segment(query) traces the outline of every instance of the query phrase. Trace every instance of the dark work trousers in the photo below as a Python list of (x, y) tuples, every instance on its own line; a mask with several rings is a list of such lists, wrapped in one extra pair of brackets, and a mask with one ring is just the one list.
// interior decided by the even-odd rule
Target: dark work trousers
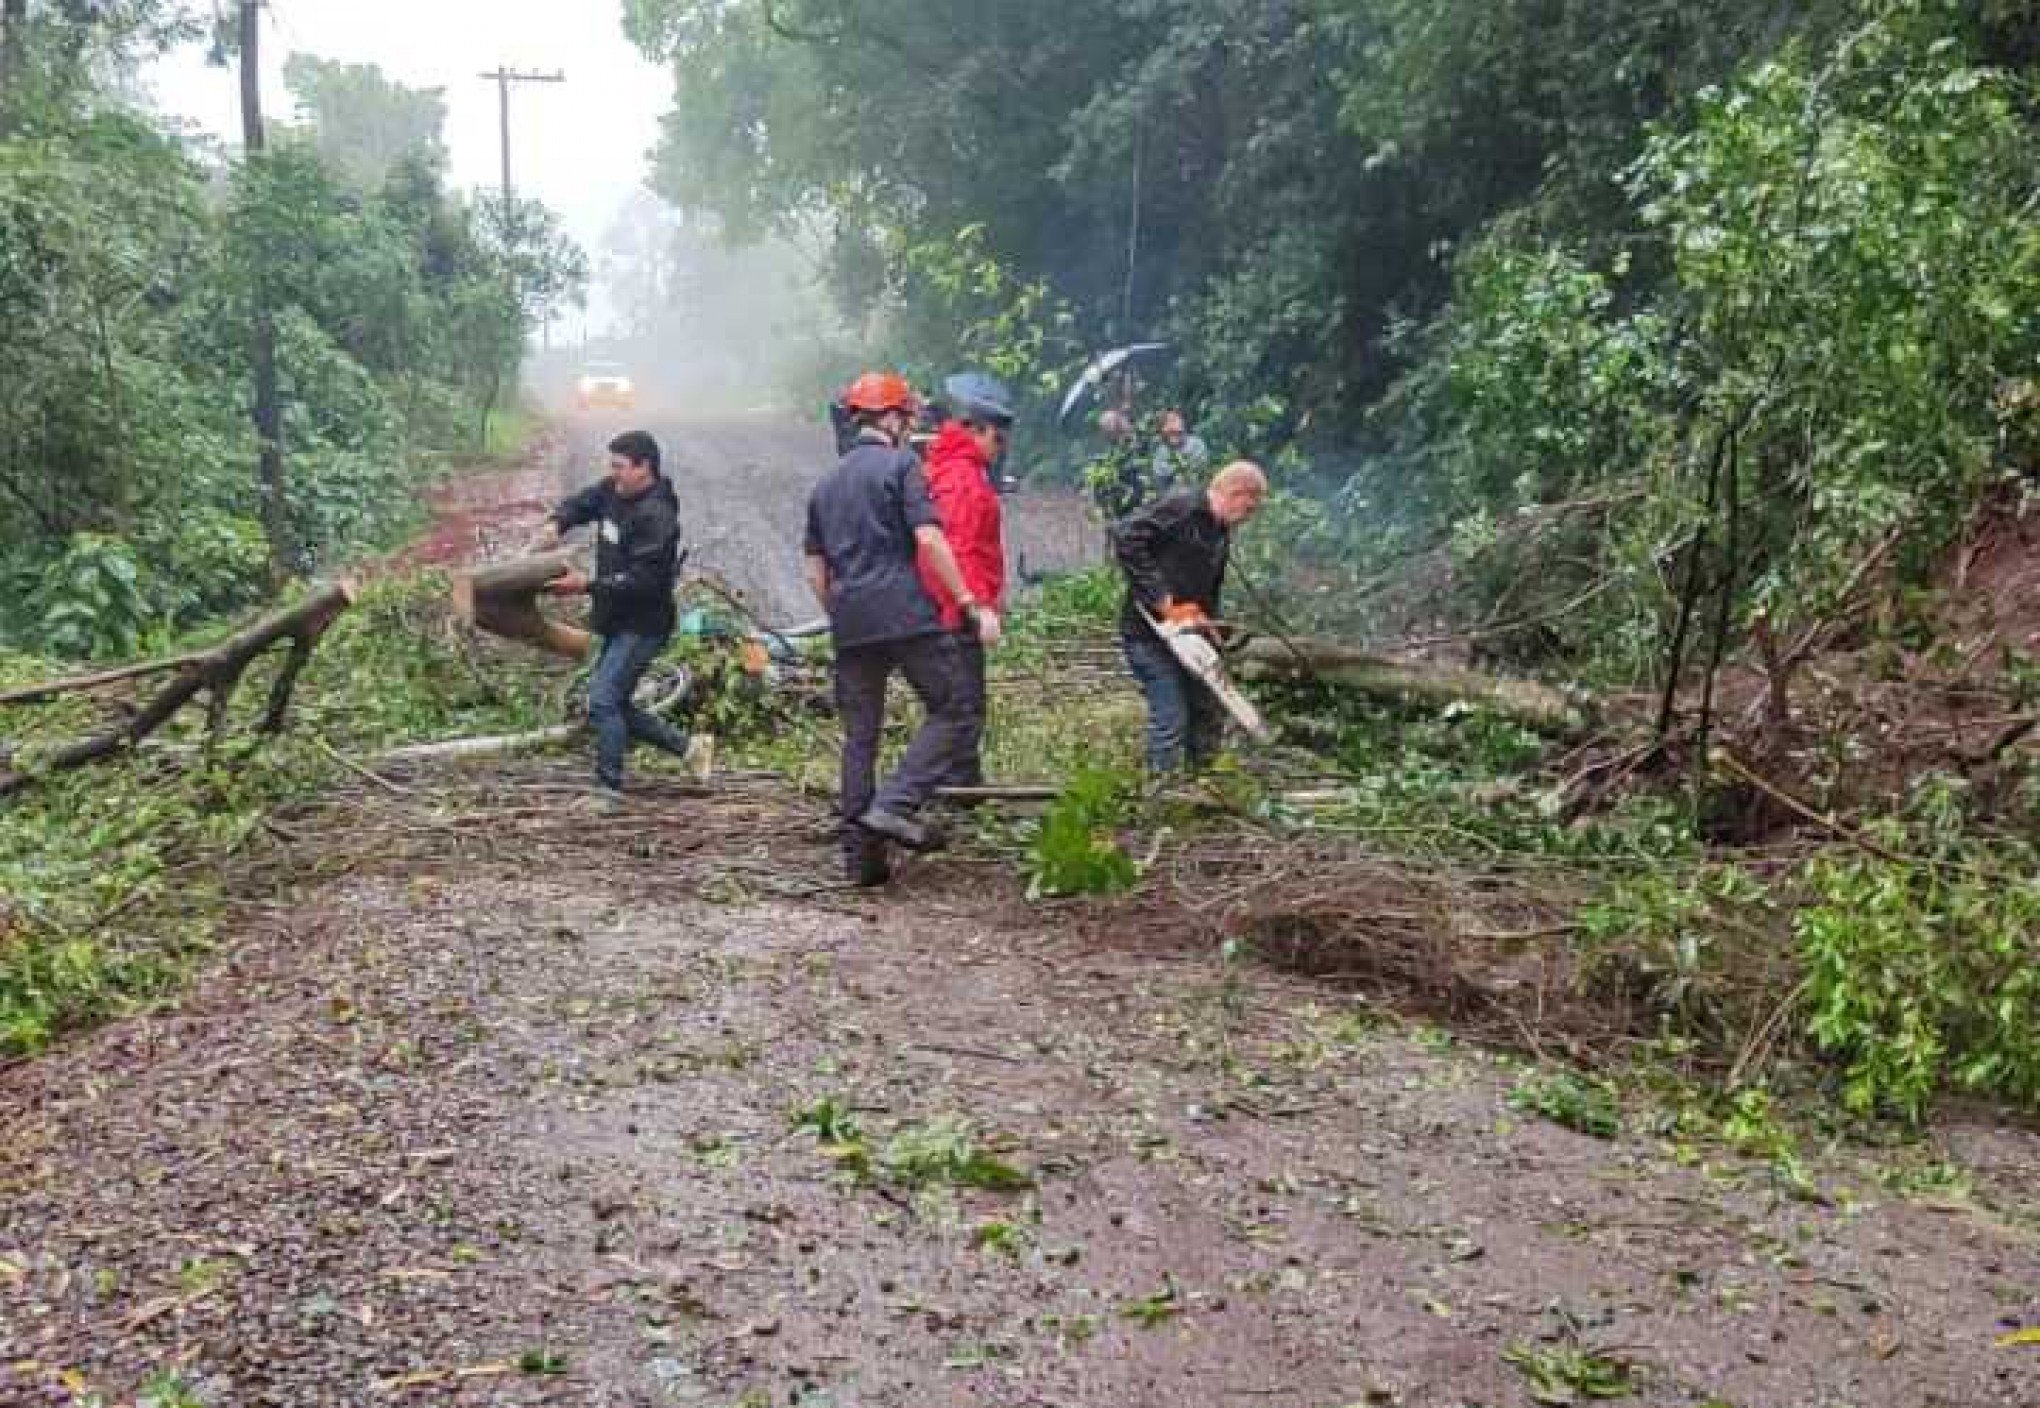
[(689, 736), (664, 720), (637, 707), (631, 699), (641, 679), (666, 644), (670, 636), (623, 632), (604, 637), (589, 683), (588, 714), (597, 739), (596, 776), (600, 786), (621, 788), (625, 753), (631, 740), (648, 742), (678, 756), (687, 753)]
[(985, 646), (974, 631), (967, 629), (955, 634), (961, 706), (969, 727), (942, 786), (977, 787), (984, 785), (982, 749), (988, 714), (987, 661)]
[[(834, 669), (835, 698), (844, 733), (839, 796), (847, 846), (862, 836), (851, 823), (872, 807), (911, 818), (946, 777), (972, 729), (965, 708), (955, 639), (948, 633), (940, 633), (851, 647), (837, 652)], [(895, 672), (903, 674), (924, 708), (925, 718), (895, 770), (879, 785), (875, 780), (888, 683)]]
[(1122, 650), (1147, 702), (1146, 759), (1149, 772), (1159, 774), (1206, 766), (1217, 755), (1223, 734), (1222, 706), (1210, 690), (1178, 661), (1168, 646), (1150, 634), (1123, 633)]

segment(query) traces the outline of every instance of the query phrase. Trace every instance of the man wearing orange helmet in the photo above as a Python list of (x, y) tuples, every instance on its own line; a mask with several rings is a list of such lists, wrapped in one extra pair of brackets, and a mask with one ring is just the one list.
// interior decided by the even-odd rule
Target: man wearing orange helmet
[[(840, 781), (846, 870), (856, 884), (877, 885), (889, 878), (888, 840), (916, 850), (939, 847), (941, 836), (918, 819), (918, 812), (967, 745), (972, 727), (953, 640), (917, 572), (923, 560), (982, 641), (996, 640), (998, 621), (970, 592), (940, 526), (918, 458), (904, 444), (918, 405), (903, 377), (870, 372), (853, 382), (843, 400), (857, 427), (856, 442), (814, 489), (808, 502), (804, 546), (810, 587), (828, 615), (834, 651), (835, 696), (844, 734)], [(894, 673), (904, 674), (927, 714), (896, 769), (880, 784), (875, 775), (887, 685)]]

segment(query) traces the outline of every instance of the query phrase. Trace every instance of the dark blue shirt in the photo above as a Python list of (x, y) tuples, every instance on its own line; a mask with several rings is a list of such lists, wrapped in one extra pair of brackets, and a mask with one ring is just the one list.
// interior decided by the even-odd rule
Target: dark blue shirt
[(813, 490), (808, 505), (804, 546), (807, 553), (825, 560), (829, 574), (828, 611), (833, 642), (839, 650), (936, 633), (942, 629), (937, 611), (916, 571), (916, 529), (940, 525), (917, 457), (868, 431)]

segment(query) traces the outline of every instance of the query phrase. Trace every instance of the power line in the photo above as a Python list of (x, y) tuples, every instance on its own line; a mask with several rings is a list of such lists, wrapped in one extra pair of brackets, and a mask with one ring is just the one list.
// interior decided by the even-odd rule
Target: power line
[(564, 71), (548, 73), (525, 72), (499, 66), (497, 70), (479, 75), (483, 80), (495, 82), (499, 89), (501, 148), (501, 188), (505, 221), (512, 220), (513, 202), (510, 107), (511, 85), (515, 83), (560, 83), (565, 81)]

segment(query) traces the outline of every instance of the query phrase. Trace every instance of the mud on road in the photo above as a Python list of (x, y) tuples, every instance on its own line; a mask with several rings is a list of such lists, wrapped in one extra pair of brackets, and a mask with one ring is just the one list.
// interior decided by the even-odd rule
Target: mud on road
[[(1332, 993), (1216, 957), (1075, 941), (1067, 912), (1026, 905), (998, 870), (958, 859), (920, 865), (882, 900), (828, 889), (828, 816), (754, 781), (703, 790), (656, 783), (625, 817), (592, 821), (557, 807), (579, 774), (566, 763), (492, 775), (403, 778), (403, 794), (368, 788), (289, 821), (308, 880), (263, 894), (251, 881), (233, 940), (180, 1009), (129, 1020), (0, 1078), (6, 1121), (0, 1156), (0, 1402), (127, 1403), (150, 1376), (173, 1373), (206, 1405), (832, 1405), (836, 1408), (1338, 1408), (1352, 1404), (1522, 1406), (1529, 1382), (1504, 1356), (1593, 1351), (1634, 1366), (1630, 1403), (1784, 1408), (2020, 1408), (2040, 1401), (2032, 1353), (1990, 1347), (2000, 1327), (2040, 1313), (2040, 1259), (2031, 1240), (1971, 1206), (1891, 1198), (1839, 1166), (1814, 1171), (1852, 1198), (1805, 1203), (1733, 1158), (1685, 1167), (1655, 1138), (1591, 1139), (1511, 1110), (1507, 1066), (1431, 1032), (1403, 1029)], [(1026, 1186), (980, 1188), (969, 1167), (1017, 1170)], [(377, 864), (358, 859), (369, 834), (400, 838)]]

